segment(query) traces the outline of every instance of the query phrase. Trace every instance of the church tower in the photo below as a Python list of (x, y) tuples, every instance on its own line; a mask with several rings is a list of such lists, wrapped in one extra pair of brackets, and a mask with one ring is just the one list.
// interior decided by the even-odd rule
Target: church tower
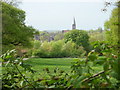
[(76, 25), (75, 18), (74, 19), (74, 23), (72, 25), (72, 29), (76, 29)]

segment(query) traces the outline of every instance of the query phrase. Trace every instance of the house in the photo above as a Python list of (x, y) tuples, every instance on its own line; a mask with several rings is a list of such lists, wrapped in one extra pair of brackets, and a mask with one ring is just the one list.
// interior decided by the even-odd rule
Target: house
[(34, 35), (34, 40), (40, 40), (40, 35)]
[(65, 33), (71, 31), (69, 30), (62, 30), (62, 33)]

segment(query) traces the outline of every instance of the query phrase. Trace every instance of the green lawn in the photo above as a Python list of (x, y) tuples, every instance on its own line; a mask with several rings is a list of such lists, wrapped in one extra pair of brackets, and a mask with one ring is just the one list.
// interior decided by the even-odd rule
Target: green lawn
[(71, 62), (72, 62), (75, 60), (71, 58), (32, 58), (25, 61), (25, 63), (31, 64), (33, 67), (33, 69), (38, 71), (42, 72), (44, 68), (49, 68), (50, 72), (51, 71), (55, 68), (60, 68), (58, 69), (63, 70), (67, 72), (68, 72), (72, 69), (70, 68), (71, 66)]
[(71, 70), (71, 64), (72, 66), (71, 62), (73, 62), (75, 58), (74, 59), (70, 58), (32, 58), (24, 61), (24, 62), (28, 64), (32, 65), (32, 67), (36, 72), (37, 70), (36, 74), (35, 72), (33, 77), (37, 79), (38, 78), (42, 77), (46, 77), (49, 75), (44, 71), (43, 70), (43, 69), (48, 68), (49, 68), (49, 70), (52, 74), (55, 68), (59, 68), (60, 72), (61, 70), (67, 72), (65, 73), (69, 73)]
[[(33, 69), (40, 73), (44, 73), (43, 69), (48, 68), (49, 68), (49, 69), (52, 73), (55, 68), (59, 68), (59, 70), (63, 70), (68, 73), (71, 71), (71, 66), (72, 64), (70, 63), (75, 62), (73, 61), (77, 58), (33, 58), (29, 59), (23, 62), (30, 64), (31, 64)], [(98, 65), (95, 66), (97, 67), (91, 67), (97, 71), (95, 72), (101, 71), (102, 70), (102, 66)]]

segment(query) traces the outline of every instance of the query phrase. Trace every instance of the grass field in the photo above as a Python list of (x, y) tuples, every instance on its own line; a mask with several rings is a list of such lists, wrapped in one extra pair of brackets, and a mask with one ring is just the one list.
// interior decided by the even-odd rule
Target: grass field
[(37, 78), (42, 77), (46, 77), (49, 75), (42, 69), (48, 68), (51, 73), (53, 73), (53, 72), (55, 68), (59, 68), (59, 70), (66, 71), (64, 72), (69, 73), (71, 70), (71, 66), (72, 64), (71, 63), (75, 60), (71, 58), (33, 58), (23, 61), (28, 64), (32, 65), (32, 69), (33, 69), (38, 72), (34, 73), (34, 76), (32, 77)]
[[(49, 69), (52, 73), (55, 68), (59, 68), (59, 70), (63, 70), (68, 73), (71, 71), (71, 66), (73, 61), (74, 63), (77, 58), (32, 58), (27, 60), (26, 59), (25, 63), (31, 64), (33, 69), (37, 71), (37, 72), (44, 73), (43, 69), (48, 68), (49, 68)], [(100, 67), (103, 67), (98, 65), (95, 67), (91, 67), (96, 70), (96, 72), (100, 71), (103, 69)]]
[(43, 71), (44, 68), (49, 68), (50, 72), (51, 71), (55, 68), (58, 68), (67, 72), (69, 72), (71, 69), (71, 62), (72, 62), (75, 60), (71, 58), (32, 58), (27, 60), (24, 62), (32, 65), (34, 70), (41, 71), (39, 72)]

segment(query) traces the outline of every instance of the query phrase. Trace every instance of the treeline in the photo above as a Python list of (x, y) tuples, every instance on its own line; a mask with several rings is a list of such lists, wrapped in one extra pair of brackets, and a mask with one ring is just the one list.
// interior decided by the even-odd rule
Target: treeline
[(80, 46), (76, 48), (76, 44), (74, 42), (68, 41), (66, 44), (64, 40), (58, 40), (60, 41), (56, 41), (46, 42), (46, 41), (42, 43), (41, 43), (38, 41), (33, 42), (36, 43), (33, 45), (35, 45), (33, 50), (31, 52), (32, 55), (37, 56), (43, 58), (56, 58), (71, 57), (80, 57), (84, 56), (86, 52), (82, 46)]
[[(63, 35), (57, 39), (59, 40), (54, 39), (50, 41), (47, 40), (49, 40), (48, 37), (49, 35), (53, 35), (53, 32), (52, 34), (50, 33), (42, 33), (41, 37), (40, 35), (40, 41), (39, 39), (34, 41), (33, 42), (33, 46), (34, 46), (32, 50), (30, 51), (33, 52), (34, 52), (34, 54), (32, 53), (33, 56), (43, 57), (45, 58), (46, 56), (46, 58), (50, 57), (53, 58), (51, 57), (55, 58), (54, 57), (58, 58), (63, 57), (81, 57), (87, 54), (91, 49), (91, 47), (89, 41), (89, 37), (87, 32), (83, 30), (71, 30), (68, 32), (64, 33), (56, 33), (54, 37), (58, 37), (61, 34)], [(47, 34), (48, 36), (45, 35)], [(42, 36), (42, 41), (41, 39)]]
[(59, 57), (57, 58), (62, 57), (82, 57), (88, 53), (93, 49), (93, 42), (96, 41), (104, 41), (105, 39), (105, 31), (100, 28), (96, 29), (98, 30), (91, 30), (87, 31), (83, 30), (69, 30), (69, 31), (64, 33), (62, 32), (54, 32), (50, 33), (45, 31), (44, 33), (44, 31), (40, 31), (38, 36), (34, 42), (33, 40), (33, 44), (34, 48), (29, 52), (34, 52), (30, 54), (32, 54), (32, 56), (43, 57)]
[[(98, 41), (107, 41), (112, 42), (110, 43), (114, 45), (116, 43), (117, 43), (118, 38), (119, 37), (115, 36), (118, 28), (117, 27), (116, 25), (119, 24), (115, 21), (117, 21), (117, 9), (114, 9), (111, 17), (110, 20), (105, 23), (105, 30), (102, 30), (102, 28), (98, 28), (97, 30), (91, 30), (87, 31), (83, 30), (71, 30), (65, 33), (61, 32), (52, 33), (44, 32), (39, 32), (36, 30), (31, 26), (29, 26), (25, 25), (25, 12), (22, 10), (16, 7), (5, 2), (1, 2), (2, 4), (2, 18), (3, 22), (2, 23), (3, 27), (2, 34), (2, 52), (4, 53), (8, 50), (16, 49), (18, 52), (19, 56), (25, 55), (28, 56), (50, 57), (80, 57), (81, 55), (81, 53), (85, 55), (87, 55), (94, 47), (93, 42)], [(34, 39), (37, 34), (38, 38), (38, 41), (34, 40)], [(35, 45), (38, 43), (40, 43), (40, 45)], [(98, 52), (100, 52), (101, 49), (96, 49), (99, 50)], [(113, 44), (112, 41), (115, 41), (115, 43)], [(35, 46), (37, 46), (37, 49), (35, 49)], [(46, 48), (51, 47), (48, 49)], [(85, 54), (83, 53), (86, 52)], [(60, 44), (57, 44), (58, 43)]]
[(36, 33), (38, 32), (31, 26), (29, 26), (25, 25), (25, 12), (22, 10), (16, 7), (11, 5), (12, 4), (14, 3), (9, 3), (9, 4), (5, 2), (0, 1), (0, 2), (2, 5), (2, 53), (4, 53), (8, 50), (22, 48), (27, 48), (32, 47), (31, 40), (33, 40), (33, 35)]

